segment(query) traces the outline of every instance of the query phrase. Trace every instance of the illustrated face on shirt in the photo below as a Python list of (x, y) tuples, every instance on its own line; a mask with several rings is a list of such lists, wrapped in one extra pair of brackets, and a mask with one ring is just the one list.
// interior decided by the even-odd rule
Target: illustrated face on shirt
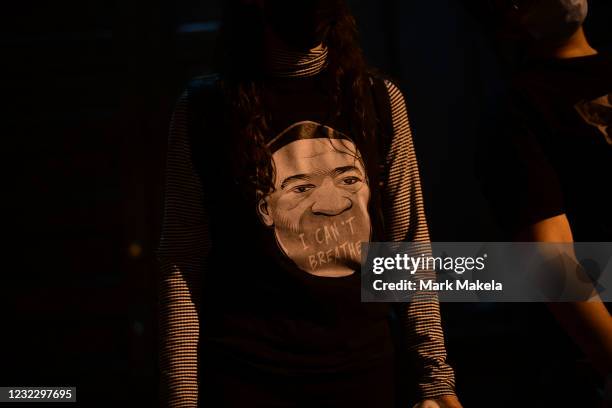
[(353, 142), (347, 139), (332, 139), (324, 137), (294, 140), (274, 152), (272, 158), (275, 170), (274, 191), (260, 200), (258, 210), (263, 222), (274, 229), (276, 240), (283, 252), (303, 270), (318, 276), (344, 276), (352, 274), (361, 260), (361, 243), (370, 240), (370, 221), (368, 211), (370, 192), (363, 163)]

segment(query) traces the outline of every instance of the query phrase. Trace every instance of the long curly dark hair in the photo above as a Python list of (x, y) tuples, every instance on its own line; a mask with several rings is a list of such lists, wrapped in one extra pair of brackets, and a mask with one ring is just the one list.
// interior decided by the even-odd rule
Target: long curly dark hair
[[(220, 82), (228, 104), (234, 148), (234, 166), (251, 197), (257, 200), (263, 195), (273, 191), (274, 170), (270, 151), (266, 145), (266, 137), (269, 121), (262, 99), (265, 74), (264, 67), (264, 17), (260, 7), (240, 0), (227, 0), (215, 56), (215, 69), (220, 76)], [(335, 17), (324, 42), (328, 49), (328, 66), (324, 73), (328, 86), (333, 115), (347, 114), (350, 121), (358, 148), (373, 131), (367, 116), (370, 110), (366, 107), (365, 96), (369, 86), (368, 72), (358, 40), (357, 26), (345, 0), (327, 0), (335, 2)]]

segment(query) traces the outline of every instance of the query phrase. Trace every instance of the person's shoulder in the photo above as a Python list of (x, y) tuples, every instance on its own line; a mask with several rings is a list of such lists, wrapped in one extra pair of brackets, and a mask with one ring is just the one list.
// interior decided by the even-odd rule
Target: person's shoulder
[(509, 94), (526, 93), (541, 85), (549, 79), (545, 71), (538, 65), (526, 65), (515, 69), (510, 75), (507, 84), (507, 89)]
[(546, 95), (546, 88), (550, 88), (550, 76), (543, 70), (539, 64), (530, 63), (526, 63), (521, 66), (516, 68), (509, 73), (501, 93), (503, 104), (507, 109), (522, 109), (533, 108), (539, 95)]
[(374, 68), (368, 68), (367, 75), (369, 79), (371, 84), (373, 84), (377, 82), (384, 85), (390, 92), (392, 90), (401, 93), (401, 88), (400, 81), (396, 78), (378, 69)]
[(406, 100), (402, 89), (404, 88), (399, 79), (392, 76), (377, 69), (373, 69), (369, 68), (368, 73), (369, 77), (372, 84), (376, 84), (374, 87), (380, 96), (384, 93), (390, 104), (391, 112), (397, 112), (403, 110), (406, 104)]

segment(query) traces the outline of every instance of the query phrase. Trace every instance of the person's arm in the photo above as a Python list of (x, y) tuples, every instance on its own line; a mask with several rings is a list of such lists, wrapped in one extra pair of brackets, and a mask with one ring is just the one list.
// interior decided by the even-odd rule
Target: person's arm
[(159, 311), (160, 349), (159, 359), (160, 369), (160, 392), (163, 406), (172, 407), (197, 407), (198, 399), (198, 345), (200, 324), (198, 314), (200, 290), (200, 278), (205, 257), (209, 247), (207, 220), (203, 203), (201, 183), (192, 166), (191, 153), (188, 135), (189, 121), (189, 95), (187, 91), (179, 100), (174, 112), (170, 128), (165, 177), (165, 193), (162, 229), (157, 255), (161, 268), (161, 274), (159, 284)]
[[(585, 302), (562, 302), (548, 303), (548, 308), (565, 330), (580, 347), (598, 371), (606, 378), (612, 372), (612, 317), (603, 303), (599, 300)], [(570, 225), (565, 214), (544, 219), (534, 223), (521, 230), (517, 238), (521, 241), (531, 242), (572, 243), (573, 239)]]
[[(387, 241), (407, 241), (429, 243), (429, 235), (424, 208), (417, 162), (411, 131), (404, 98), (400, 90), (391, 81), (385, 81), (390, 98), (393, 127), (393, 136), (387, 158), (387, 179), (384, 192), (384, 212), (388, 227)], [(431, 404), (434, 399), (441, 407), (456, 408), (461, 406), (455, 395), (454, 370), (446, 363), (446, 351), (437, 296), (433, 293), (426, 296), (421, 300), (415, 299), (410, 303), (398, 305), (404, 333), (405, 350), (419, 366), (421, 376), (417, 380), (418, 394), (423, 404)], [(435, 271), (420, 272), (433, 275)]]

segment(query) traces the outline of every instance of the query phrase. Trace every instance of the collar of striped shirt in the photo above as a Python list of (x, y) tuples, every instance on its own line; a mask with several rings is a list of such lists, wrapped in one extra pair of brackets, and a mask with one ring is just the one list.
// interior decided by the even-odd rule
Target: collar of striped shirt
[(283, 49), (272, 49), (269, 53), (268, 69), (271, 74), (278, 77), (288, 78), (297, 77), (304, 77), (316, 75), (325, 69), (327, 65), (328, 48), (322, 44), (306, 52), (299, 52)]

